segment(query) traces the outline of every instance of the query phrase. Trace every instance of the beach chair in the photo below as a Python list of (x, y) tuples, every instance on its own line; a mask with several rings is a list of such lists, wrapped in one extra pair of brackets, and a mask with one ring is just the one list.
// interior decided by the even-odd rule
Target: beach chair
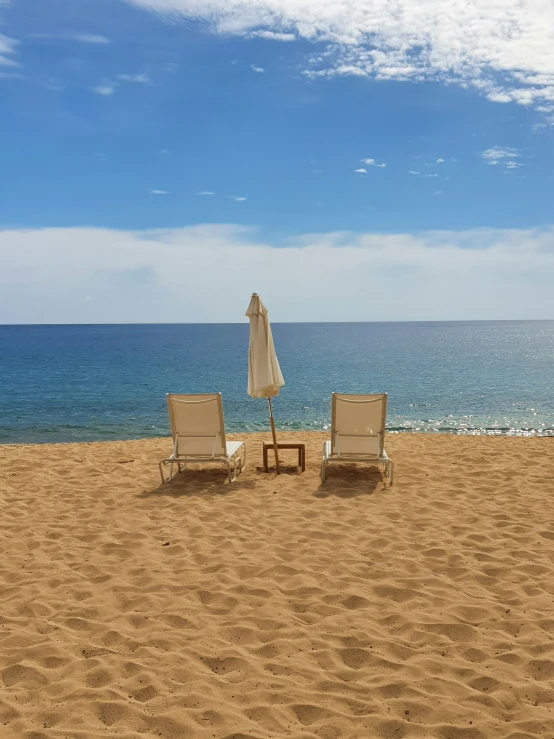
[[(162, 483), (170, 481), (173, 477), (173, 465), (177, 464), (179, 472), (190, 463), (223, 463), (227, 465), (229, 482), (233, 482), (246, 463), (246, 447), (244, 442), (226, 440), (223, 414), (222, 397), (220, 393), (211, 394), (166, 394), (173, 442), (173, 452), (170, 457), (160, 461), (159, 466)], [(168, 464), (170, 468), (168, 481), (165, 479), (164, 468)]]
[(326, 467), (332, 463), (360, 462), (377, 464), (382, 463), (390, 485), (393, 481), (393, 463), (388, 457), (384, 448), (387, 394), (360, 395), (332, 393), (332, 414), (331, 439), (324, 444), (321, 477), (323, 483), (326, 478)]

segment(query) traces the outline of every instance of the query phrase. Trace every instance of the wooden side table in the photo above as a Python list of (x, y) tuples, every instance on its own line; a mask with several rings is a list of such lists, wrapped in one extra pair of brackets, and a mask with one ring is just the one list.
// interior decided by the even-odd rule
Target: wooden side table
[[(301, 472), (304, 472), (306, 467), (305, 454), (305, 444), (301, 443), (278, 443), (277, 446), (278, 450), (298, 450), (298, 465), (301, 469)], [(274, 450), (274, 443), (263, 443), (263, 464), (265, 473), (269, 472), (268, 455), (268, 450)]]

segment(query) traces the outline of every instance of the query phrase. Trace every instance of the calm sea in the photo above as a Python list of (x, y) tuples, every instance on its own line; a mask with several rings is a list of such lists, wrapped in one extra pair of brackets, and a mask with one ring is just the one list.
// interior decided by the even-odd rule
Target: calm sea
[[(322, 430), (330, 424), (330, 392), (387, 392), (389, 396), (388, 426), (390, 430), (462, 433), (554, 435), (554, 321), (537, 322), (476, 322), (273, 324), (274, 339), (286, 384), (273, 406), (278, 427), (293, 430)], [(266, 401), (250, 399), (246, 393), (248, 324), (167, 325), (0, 326), (0, 443), (87, 441), (161, 436), (169, 434), (165, 392), (222, 392), (227, 429), (235, 432), (267, 429)]]

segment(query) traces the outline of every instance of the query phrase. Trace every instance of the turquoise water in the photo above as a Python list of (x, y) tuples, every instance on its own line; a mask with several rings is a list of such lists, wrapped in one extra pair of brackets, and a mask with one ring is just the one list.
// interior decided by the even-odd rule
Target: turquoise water
[[(286, 384), (273, 406), (278, 428), (323, 430), (330, 424), (330, 392), (387, 392), (389, 396), (388, 426), (390, 430), (462, 433), (554, 435), (554, 322), (476, 322), (273, 324), (274, 339)], [(227, 429), (235, 432), (268, 429), (265, 401), (248, 398), (246, 391), (248, 324), (171, 325), (0, 326), (0, 443), (85, 441), (150, 437), (168, 435), (165, 392), (222, 392)]]

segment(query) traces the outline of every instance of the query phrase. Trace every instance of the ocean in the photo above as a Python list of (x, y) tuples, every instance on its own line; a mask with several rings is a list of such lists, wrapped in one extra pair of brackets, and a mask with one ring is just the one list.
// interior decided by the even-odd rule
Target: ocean
[[(273, 324), (274, 339), (286, 385), (273, 403), (277, 428), (291, 430), (323, 430), (329, 427), (331, 392), (387, 392), (389, 396), (387, 426), (390, 431), (506, 435), (554, 435), (554, 321), (346, 323)], [(0, 326), (0, 443), (70, 442), (143, 438), (169, 435), (165, 392), (222, 392), (227, 431), (232, 432), (267, 430), (267, 403), (246, 396), (248, 324), (160, 324), (151, 325), (82, 325)]]

